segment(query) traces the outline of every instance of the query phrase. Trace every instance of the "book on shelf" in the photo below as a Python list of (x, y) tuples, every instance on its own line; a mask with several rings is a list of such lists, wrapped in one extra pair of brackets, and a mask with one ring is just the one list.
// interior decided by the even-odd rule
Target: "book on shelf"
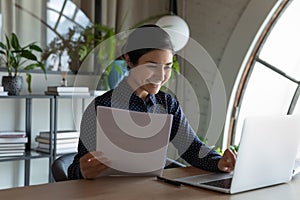
[(23, 131), (0, 131), (0, 138), (14, 138), (25, 137), (26, 135), (27, 134)]
[(15, 143), (26, 143), (28, 142), (28, 138), (27, 137), (23, 137), (7, 138), (3, 138), (5, 137), (1, 138), (0, 136), (0, 144), (7, 143), (12, 143), (10, 144)]
[(8, 96), (8, 92), (6, 91), (2, 91), (1, 93), (0, 91), (0, 96)]
[(20, 156), (24, 156), (25, 154), (25, 152), (15, 152), (13, 153), (5, 153), (1, 154), (0, 152), (0, 158), (3, 157), (9, 157)]
[[(80, 138), (68, 138), (64, 139), (58, 139), (56, 140), (56, 144), (67, 143), (78, 143), (79, 139)], [(49, 138), (45, 138), (38, 136), (35, 138), (36, 142), (38, 142), (48, 144), (50, 143)]]
[[(73, 138), (78, 138), (80, 134), (80, 132), (75, 130), (60, 130), (62, 131), (57, 131), (56, 134), (56, 139), (60, 139)], [(39, 134), (40, 137), (45, 138), (50, 138), (50, 132), (48, 131), (41, 131)]]
[(91, 96), (89, 92), (55, 92), (45, 91), (45, 95), (49, 95), (60, 96)]
[(47, 89), (48, 92), (60, 92), (64, 93), (62, 92), (69, 93), (89, 93), (89, 88), (87, 87), (72, 87), (56, 86), (48, 86)]
[(21, 150), (22, 149), (16, 150), (17, 149), (13, 149), (9, 150), (0, 150), (0, 157), (4, 157), (19, 156), (24, 156), (25, 154), (25, 149)]
[(25, 144), (23, 143), (19, 143), (21, 144), (0, 144), (0, 151), (3, 150), (15, 150), (13, 149), (18, 150), (25, 150)]
[[(77, 148), (78, 144), (76, 143), (60, 143), (56, 145), (56, 149), (58, 150), (67, 148)], [(38, 146), (38, 148), (47, 149), (51, 148), (50, 147), (50, 144), (43, 143), (39, 143)], [(52, 147), (53, 149), (53, 144)]]
[(20, 149), (22, 150), (0, 150), (0, 154), (11, 153), (23, 153), (26, 151), (24, 150)]
[[(56, 154), (60, 154), (73, 153), (77, 152), (77, 147), (75, 148), (70, 148), (56, 149)], [(50, 149), (42, 148), (37, 147), (36, 150), (37, 151), (45, 153), (50, 153), (49, 150)]]
[(12, 148), (19, 148), (24, 147), (25, 149), (25, 143), (1, 143), (0, 146), (0, 148), (7, 148), (5, 147)]

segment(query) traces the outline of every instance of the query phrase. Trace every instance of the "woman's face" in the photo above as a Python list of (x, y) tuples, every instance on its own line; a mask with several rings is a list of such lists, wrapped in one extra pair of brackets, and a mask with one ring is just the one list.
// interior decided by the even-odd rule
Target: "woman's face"
[(145, 54), (139, 58), (137, 65), (133, 65), (129, 60), (128, 56), (125, 56), (128, 66), (131, 68), (128, 80), (129, 85), (135, 90), (137, 96), (145, 100), (148, 94), (156, 94), (160, 89), (162, 85), (163, 85), (169, 80), (171, 73), (173, 61), (173, 54), (171, 50), (154, 50)]

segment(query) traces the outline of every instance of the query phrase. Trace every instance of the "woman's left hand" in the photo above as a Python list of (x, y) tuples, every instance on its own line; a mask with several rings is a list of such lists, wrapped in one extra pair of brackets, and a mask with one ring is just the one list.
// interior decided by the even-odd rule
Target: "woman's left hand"
[(234, 170), (236, 159), (236, 154), (233, 150), (227, 149), (226, 148), (225, 152), (224, 152), (222, 157), (218, 163), (218, 166), (219, 170), (226, 172), (232, 172)]

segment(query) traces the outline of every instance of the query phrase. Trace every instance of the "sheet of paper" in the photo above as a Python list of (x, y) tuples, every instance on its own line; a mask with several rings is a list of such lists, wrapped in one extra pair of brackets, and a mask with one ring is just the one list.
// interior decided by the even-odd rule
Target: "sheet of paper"
[(173, 115), (138, 112), (132, 111), (99, 106), (97, 109), (97, 151), (101, 151), (111, 162), (110, 167), (120, 172), (137, 174), (148, 174), (152, 172), (161, 172), (164, 167), (171, 128)]

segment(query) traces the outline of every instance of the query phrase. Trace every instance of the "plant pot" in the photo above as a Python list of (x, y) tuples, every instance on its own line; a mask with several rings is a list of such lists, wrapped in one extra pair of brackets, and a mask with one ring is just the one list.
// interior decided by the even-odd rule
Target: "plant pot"
[(3, 86), (5, 91), (8, 91), (8, 95), (19, 95), (22, 89), (23, 83), (23, 77), (21, 76), (11, 77), (13, 76), (3, 76), (2, 79), (2, 86)]
[(113, 61), (111, 70), (108, 76), (108, 80), (109, 86), (111, 89), (115, 88), (124, 77), (128, 75), (128, 71), (126, 63), (124, 60), (116, 60), (114, 61)]

